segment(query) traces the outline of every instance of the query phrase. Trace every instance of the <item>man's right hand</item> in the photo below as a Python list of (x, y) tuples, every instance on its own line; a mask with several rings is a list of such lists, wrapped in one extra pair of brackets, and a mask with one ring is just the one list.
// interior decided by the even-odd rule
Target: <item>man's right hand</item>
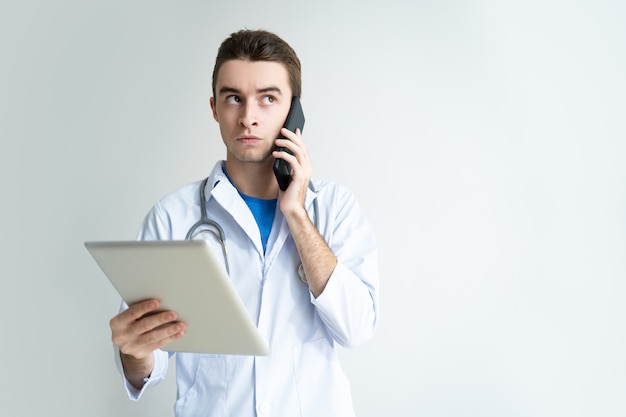
[(110, 325), (112, 333), (112, 341), (119, 348), (125, 375), (135, 387), (140, 388), (143, 384), (143, 378), (149, 376), (154, 366), (153, 351), (167, 344), (184, 336), (185, 324), (177, 321), (177, 314), (172, 311), (163, 311), (157, 312), (160, 304), (158, 300), (152, 299), (133, 304), (110, 320)]

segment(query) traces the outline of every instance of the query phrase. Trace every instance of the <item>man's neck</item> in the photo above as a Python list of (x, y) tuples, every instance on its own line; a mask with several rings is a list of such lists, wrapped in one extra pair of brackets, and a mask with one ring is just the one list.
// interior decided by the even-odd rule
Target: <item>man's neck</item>
[(234, 162), (227, 160), (225, 167), (228, 176), (233, 183), (240, 192), (248, 196), (263, 199), (273, 199), (278, 197), (278, 186), (272, 168), (273, 160), (255, 163), (249, 163), (237, 161)]

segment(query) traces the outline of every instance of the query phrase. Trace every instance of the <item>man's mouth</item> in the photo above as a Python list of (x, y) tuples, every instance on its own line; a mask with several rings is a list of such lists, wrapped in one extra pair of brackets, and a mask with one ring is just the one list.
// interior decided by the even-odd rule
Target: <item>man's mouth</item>
[(258, 142), (262, 139), (256, 136), (249, 135), (245, 135), (245, 136), (238, 137), (237, 139), (240, 143), (247, 144), (257, 143)]

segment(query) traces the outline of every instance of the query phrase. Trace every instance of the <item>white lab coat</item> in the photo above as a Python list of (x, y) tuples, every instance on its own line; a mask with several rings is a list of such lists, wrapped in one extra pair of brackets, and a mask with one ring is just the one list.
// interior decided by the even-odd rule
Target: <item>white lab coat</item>
[[(376, 245), (371, 228), (352, 194), (344, 188), (328, 182), (315, 182), (316, 192), (308, 191), (305, 203), (310, 216), (314, 218), (313, 199), (318, 198), (320, 232), (338, 259), (338, 263), (323, 293), (316, 300), (297, 274), (300, 259), (285, 220), (278, 207), (264, 255), (258, 227), (249, 209), (223, 171), (223, 162), (218, 162), (212, 172), (206, 187), (208, 217), (218, 222), (225, 232), (229, 253), (230, 276), (250, 315), (269, 345), (270, 355), (262, 357), (208, 354), (176, 353), (177, 398), (174, 409), (177, 417), (222, 416), (269, 416), (348, 417), (354, 415), (349, 383), (341, 368), (336, 351), (336, 343), (348, 347), (359, 345), (373, 335), (378, 315), (378, 270)], [(141, 227), (138, 238), (146, 240), (184, 239), (189, 229), (200, 217), (199, 181), (183, 187), (160, 200), (148, 214)], [(168, 353), (155, 350), (155, 369), (142, 390), (138, 391), (124, 380), (130, 398), (137, 400), (146, 389), (164, 379), (168, 363)], [(215, 249), (221, 256), (221, 248), (216, 240)]]

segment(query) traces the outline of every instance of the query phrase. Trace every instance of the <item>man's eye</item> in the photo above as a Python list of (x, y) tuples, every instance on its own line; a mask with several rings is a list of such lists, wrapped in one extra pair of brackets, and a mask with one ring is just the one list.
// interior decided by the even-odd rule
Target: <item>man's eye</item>
[(229, 104), (238, 104), (242, 101), (241, 100), (238, 96), (232, 95), (227, 97), (226, 98), (226, 102)]
[(272, 104), (275, 102), (275, 98), (272, 96), (263, 96), (261, 100), (262, 104), (268, 105), (266, 104)]

